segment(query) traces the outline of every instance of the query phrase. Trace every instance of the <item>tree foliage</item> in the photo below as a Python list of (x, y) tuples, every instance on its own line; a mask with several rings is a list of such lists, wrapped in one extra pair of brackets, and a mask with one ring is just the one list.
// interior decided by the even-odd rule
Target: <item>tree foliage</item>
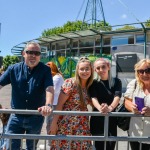
[(148, 19), (145, 24), (146, 27), (150, 27), (150, 19)]
[(136, 29), (136, 27), (130, 25), (126, 25), (120, 28), (117, 28), (116, 31), (125, 30), (129, 30)]
[[(57, 34), (66, 33), (73, 31), (77, 31), (89, 29), (94, 28), (92, 24), (88, 24), (84, 22), (84, 23), (81, 21), (77, 21), (73, 22), (69, 21), (68, 22), (64, 24), (64, 25), (60, 27), (56, 27), (49, 29), (43, 31), (42, 33), (42, 37), (44, 37)], [(101, 30), (107, 31), (111, 31), (111, 25), (110, 27), (109, 23), (105, 23), (107, 24), (104, 26), (104, 22), (102, 21), (97, 23), (96, 24), (96, 29)]]
[(17, 56), (13, 56), (7, 55), (7, 56), (3, 58), (3, 68), (5, 71), (8, 67), (8, 66), (16, 63), (19, 62), (19, 58)]

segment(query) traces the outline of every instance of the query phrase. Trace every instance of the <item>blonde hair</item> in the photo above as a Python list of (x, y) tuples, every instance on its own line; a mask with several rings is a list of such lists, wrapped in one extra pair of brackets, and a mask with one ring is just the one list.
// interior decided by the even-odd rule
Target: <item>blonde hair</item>
[(79, 76), (78, 71), (80, 63), (87, 62), (89, 63), (91, 70), (91, 75), (87, 81), (86, 84), (86, 86), (87, 92), (89, 88), (93, 81), (93, 66), (91, 61), (86, 57), (81, 57), (78, 62), (76, 66), (75, 77), (75, 82), (77, 86), (79, 92), (81, 105), (84, 109), (85, 103), (83, 97), (83, 95), (81, 83), (81, 78)]
[[(114, 86), (114, 82), (115, 82), (113, 78), (112, 79), (111, 68), (111, 62), (106, 58), (99, 58), (95, 60), (94, 65), (94, 71), (95, 69), (95, 63), (99, 61), (101, 61), (105, 62), (108, 67), (110, 68), (108, 72), (108, 78), (109, 86), (110, 88)], [(101, 80), (101, 78), (97, 73), (96, 80)]]
[(150, 67), (150, 59), (143, 59), (141, 60), (135, 64), (134, 68), (135, 72), (135, 77), (137, 81), (137, 82), (140, 86), (142, 89), (144, 85), (144, 83), (140, 80), (139, 75), (137, 71), (139, 68), (140, 67), (145, 64), (149, 67)]

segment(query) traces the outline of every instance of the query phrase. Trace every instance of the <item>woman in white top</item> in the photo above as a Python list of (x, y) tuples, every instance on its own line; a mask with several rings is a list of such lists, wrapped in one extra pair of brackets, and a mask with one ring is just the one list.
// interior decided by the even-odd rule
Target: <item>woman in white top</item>
[[(148, 59), (142, 59), (136, 64), (135, 65), (135, 75), (136, 79), (133, 80), (128, 84), (127, 89), (124, 96), (125, 98), (125, 106), (129, 111), (134, 113), (137, 114), (141, 114), (144, 116), (142, 117), (131, 117), (130, 125), (129, 130), (129, 136), (135, 137), (138, 136), (142, 137), (145, 136), (150, 136), (150, 117), (144, 117), (146, 116), (150, 116), (150, 60)], [(135, 104), (135, 97), (137, 97), (141, 98), (140, 100), (141, 102), (143, 98), (144, 100), (144, 106), (140, 111), (137, 104)], [(133, 150), (140, 150), (140, 144), (139, 142), (130, 142), (131, 148)], [(150, 142), (142, 142), (142, 148), (141, 150), (150, 150)]]
[[(58, 101), (58, 97), (60, 93), (61, 87), (64, 81), (64, 79), (61, 72), (59, 71), (55, 63), (53, 62), (48, 62), (46, 65), (50, 67), (53, 78), (54, 90), (54, 97), (53, 106), (55, 110)], [(46, 120), (46, 125), (47, 133), (49, 133), (50, 126), (53, 118), (53, 116), (51, 115), (47, 117)]]

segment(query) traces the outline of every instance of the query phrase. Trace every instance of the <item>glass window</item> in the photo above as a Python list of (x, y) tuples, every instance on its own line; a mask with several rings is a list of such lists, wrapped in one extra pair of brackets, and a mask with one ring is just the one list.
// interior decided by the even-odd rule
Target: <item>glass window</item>
[(62, 56), (66, 56), (66, 51), (64, 50), (59, 50), (54, 52), (56, 52), (56, 57)]
[(110, 47), (103, 47), (102, 50), (102, 54), (110, 54)]
[(148, 34), (147, 35), (147, 42), (150, 42), (150, 33)]
[(78, 46), (78, 41), (74, 41), (73, 44), (73, 48), (77, 48)]
[(144, 35), (136, 35), (136, 43), (144, 43)]
[(52, 47), (52, 50), (55, 50), (55, 45), (50, 46)]
[(110, 38), (104, 38), (103, 42), (104, 44), (102, 45), (110, 45)]
[(89, 40), (88, 41), (86, 40), (81, 40), (80, 43), (80, 47), (90, 47), (94, 46), (94, 39)]
[(65, 43), (56, 43), (56, 50), (65, 49)]
[[(110, 54), (110, 46), (108, 47), (102, 47), (102, 55), (103, 54)], [(96, 47), (95, 50), (96, 55), (99, 55), (101, 52), (100, 51), (100, 47)]]
[(71, 49), (71, 56), (78, 56), (78, 49)]
[(95, 54), (98, 55), (100, 54), (100, 47), (96, 47), (95, 50)]
[(93, 56), (93, 48), (83, 48), (81, 49), (80, 50), (80, 56), (84, 55), (88, 55), (87, 56), (92, 54)]
[(132, 35), (128, 35), (124, 36), (113, 36), (112, 39), (111, 44), (112, 46), (119, 45), (132, 44), (134, 44), (134, 36)]
[(100, 46), (100, 38), (99, 38), (95, 40), (95, 46)]

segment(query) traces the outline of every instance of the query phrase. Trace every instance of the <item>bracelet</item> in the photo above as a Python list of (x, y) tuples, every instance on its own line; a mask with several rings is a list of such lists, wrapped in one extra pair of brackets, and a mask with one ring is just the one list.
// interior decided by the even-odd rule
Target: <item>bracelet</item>
[(115, 108), (111, 105), (109, 105), (112, 107), (113, 110)]
[(47, 104), (45, 105), (51, 107), (52, 111), (54, 108), (55, 107), (51, 104)]
[(111, 107), (112, 110), (111, 111), (115, 110), (113, 109), (115, 108), (111, 105), (108, 106)]

